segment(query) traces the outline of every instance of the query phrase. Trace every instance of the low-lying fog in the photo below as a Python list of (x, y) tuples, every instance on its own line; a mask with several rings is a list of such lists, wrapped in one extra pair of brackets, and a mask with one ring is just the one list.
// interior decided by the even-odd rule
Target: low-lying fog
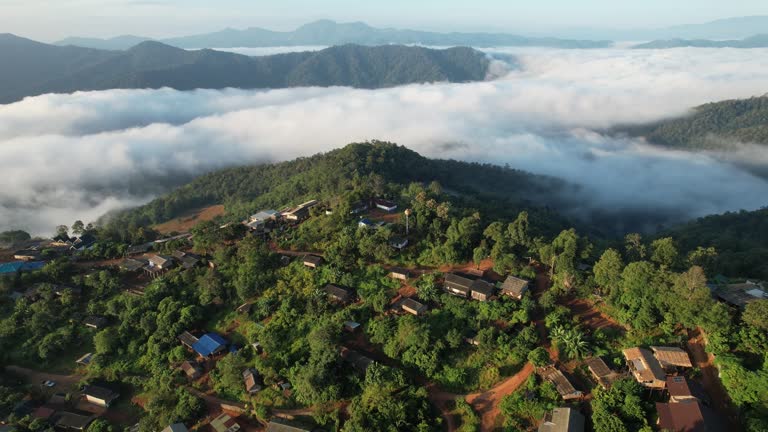
[(609, 138), (595, 131), (621, 123), (647, 121), (684, 114), (690, 107), (706, 102), (764, 94), (768, 87), (768, 50), (711, 49), (637, 50), (498, 49), (485, 50), (497, 60), (493, 70), (500, 78), (482, 83), (417, 85), (373, 91), (344, 88), (310, 88), (267, 91), (226, 91), (121, 90), (35, 97), (0, 107), (0, 168), (5, 182), (0, 192), (0, 231), (16, 227), (40, 234), (51, 234), (55, 225), (82, 219), (89, 222), (111, 209), (136, 205), (193, 175), (229, 165), (284, 160), (333, 149), (354, 141), (378, 139), (401, 143), (427, 156), (506, 164), (535, 173), (556, 176), (582, 186), (580, 195), (569, 197), (572, 213), (586, 218), (593, 212), (640, 212), (660, 216), (655, 222), (673, 222), (712, 213), (757, 208), (768, 204), (768, 182), (724, 161), (720, 156), (669, 151), (649, 146), (638, 140)]

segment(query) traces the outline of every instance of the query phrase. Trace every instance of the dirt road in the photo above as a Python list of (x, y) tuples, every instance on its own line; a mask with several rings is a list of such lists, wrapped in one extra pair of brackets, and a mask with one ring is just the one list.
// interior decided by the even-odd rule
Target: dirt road
[(42, 382), (48, 380), (53, 381), (57, 384), (50, 389), (55, 392), (64, 392), (62, 393), (72, 392), (77, 390), (77, 385), (83, 377), (76, 375), (63, 375), (46, 373), (27, 368), (12, 365), (5, 368), (9, 372), (19, 375), (32, 385), (40, 385)]

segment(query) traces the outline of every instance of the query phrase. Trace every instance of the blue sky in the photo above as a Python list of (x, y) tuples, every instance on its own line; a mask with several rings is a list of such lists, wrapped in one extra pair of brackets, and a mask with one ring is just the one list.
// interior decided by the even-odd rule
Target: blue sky
[(735, 16), (768, 15), (768, 6), (764, 0), (476, 0), (469, 1), (451, 0), (331, 0), (327, 1), (311, 0), (70, 0), (0, 0), (0, 32), (9, 32), (43, 40), (53, 40), (70, 35), (109, 36), (128, 33), (160, 37), (212, 31), (227, 27), (239, 28), (253, 26), (287, 30), (309, 21), (324, 18), (346, 21), (365, 21), (376, 26), (406, 27), (429, 30), (479, 31), (483, 30), (527, 34), (555, 33), (572, 28), (656, 28), (678, 24), (697, 23)]

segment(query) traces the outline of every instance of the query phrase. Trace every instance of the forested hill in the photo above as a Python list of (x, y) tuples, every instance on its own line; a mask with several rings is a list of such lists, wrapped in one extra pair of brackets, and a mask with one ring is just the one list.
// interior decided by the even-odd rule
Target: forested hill
[(682, 250), (694, 250), (700, 246), (705, 248), (714, 247), (717, 252), (716, 264), (714, 267), (725, 274), (732, 275), (736, 274), (745, 275), (756, 278), (768, 279), (768, 208), (750, 212), (744, 211), (704, 217), (674, 229), (664, 234), (672, 236), (677, 240)]
[(443, 81), (456, 82), (485, 80), (489, 62), (484, 54), (470, 48), (459, 47), (442, 50), (392, 45), (373, 47), (350, 45), (332, 47), (318, 52), (304, 52), (255, 57), (211, 50), (187, 51), (157, 42), (144, 42), (126, 51), (110, 51), (76, 47), (48, 45), (6, 34), (0, 36), (0, 56), (4, 65), (0, 70), (0, 103), (9, 103), (40, 94), (95, 90), (168, 87), (180, 90), (234, 88), (279, 88), (305, 86), (348, 86), (362, 88), (379, 88), (406, 84)]
[(768, 34), (762, 34), (739, 40), (719, 40), (697, 39), (679, 39), (657, 40), (633, 46), (632, 49), (665, 49), (685, 47), (708, 48), (761, 48), (768, 47)]
[(230, 168), (205, 175), (180, 188), (141, 207), (111, 216), (109, 225), (117, 231), (161, 223), (179, 216), (192, 209), (217, 204), (225, 204), (228, 220), (238, 221), (258, 210), (266, 208), (278, 209), (312, 199), (332, 203), (344, 198), (361, 199), (367, 196), (399, 197), (413, 181), (425, 184), (437, 181), (455, 203), (480, 210), (484, 215), (500, 217), (513, 216), (523, 209), (530, 209), (544, 225), (562, 228), (563, 220), (549, 211), (536, 208), (536, 197), (554, 195), (568, 186), (561, 181), (494, 165), (430, 159), (404, 147), (382, 142), (352, 144), (326, 153), (282, 163)]
[(699, 106), (688, 116), (644, 125), (619, 127), (614, 131), (645, 137), (650, 143), (670, 147), (686, 149), (726, 149), (735, 142), (768, 145), (768, 96), (747, 99), (723, 101)]
[[(529, 37), (500, 33), (441, 33), (389, 28), (385, 29), (372, 27), (362, 22), (340, 23), (328, 20), (320, 20), (302, 26), (293, 31), (281, 32), (261, 28), (235, 29), (227, 29), (212, 33), (193, 35), (161, 40), (161, 42), (178, 47), (195, 49), (208, 48), (265, 47), (320, 45), (324, 46), (350, 44), (375, 45), (398, 44), (436, 46), (455, 46), (459, 45), (488, 47), (493, 46), (541, 46), (561, 48), (602, 48), (611, 46), (611, 41), (570, 40), (544, 37)], [(81, 38), (77, 37), (64, 39), (56, 44), (109, 49), (126, 49), (148, 38), (133, 36), (122, 36), (108, 39)]]

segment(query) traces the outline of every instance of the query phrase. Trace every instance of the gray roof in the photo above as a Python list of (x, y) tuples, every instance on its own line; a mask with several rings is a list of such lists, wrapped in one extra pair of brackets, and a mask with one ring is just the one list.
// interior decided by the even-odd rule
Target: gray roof
[(546, 414), (538, 430), (540, 432), (584, 432), (585, 417), (575, 409), (564, 407), (560, 408), (556, 408), (552, 411)]
[(516, 296), (521, 296), (528, 288), (530, 283), (526, 280), (512, 276), (508, 276), (502, 285), (501, 289), (504, 294), (510, 294)]
[(267, 426), (266, 432), (310, 432), (311, 429), (306, 428), (293, 424), (282, 419), (273, 419)]
[(476, 292), (484, 295), (489, 296), (493, 295), (494, 291), (494, 286), (483, 280), (479, 279), (472, 282), (471, 289), (472, 292)]
[(327, 294), (334, 299), (343, 302), (347, 302), (351, 300), (352, 295), (352, 291), (346, 288), (341, 287), (331, 284), (327, 284), (324, 289)]
[(180, 423), (175, 423), (164, 428), (162, 432), (188, 432), (187, 428), (184, 424)]
[(409, 298), (404, 298), (400, 303), (400, 307), (403, 309), (407, 308), (418, 313), (426, 312), (428, 308), (427, 306), (413, 299)]
[(473, 281), (467, 278), (451, 273), (445, 274), (445, 287), (463, 292), (469, 295)]

